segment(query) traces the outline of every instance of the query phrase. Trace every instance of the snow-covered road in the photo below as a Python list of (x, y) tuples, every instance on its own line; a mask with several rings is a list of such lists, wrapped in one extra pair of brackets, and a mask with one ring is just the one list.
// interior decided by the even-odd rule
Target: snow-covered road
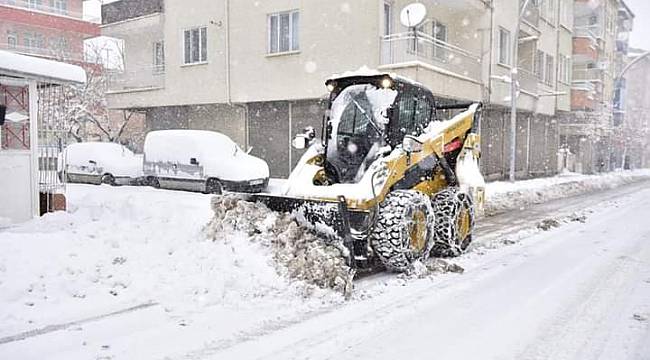
[[(650, 222), (650, 182), (640, 182), (615, 189), (556, 200), (482, 219), (475, 247), (456, 261), (466, 271), (462, 274), (442, 274), (407, 280), (391, 274), (377, 274), (358, 281), (355, 298), (347, 302), (332, 294), (313, 294), (307, 297), (275, 275), (256, 247), (235, 241), (221, 244), (199, 240), (200, 227), (209, 219), (208, 196), (150, 189), (73, 186), (69, 195), (79, 208), (72, 214), (52, 216), (0, 233), (0, 359), (364, 359), (650, 359)], [(552, 225), (547, 232), (536, 229), (539, 223)]]
[(332, 312), (216, 354), (212, 358), (253, 359), (400, 359), (650, 359), (650, 226), (647, 222), (650, 211), (650, 191), (646, 184), (638, 193), (628, 194), (603, 206), (583, 223), (578, 222), (524, 240), (517, 245), (485, 256), (477, 262), (465, 261), (466, 273), (408, 285), (401, 292), (350, 305), (336, 312)]

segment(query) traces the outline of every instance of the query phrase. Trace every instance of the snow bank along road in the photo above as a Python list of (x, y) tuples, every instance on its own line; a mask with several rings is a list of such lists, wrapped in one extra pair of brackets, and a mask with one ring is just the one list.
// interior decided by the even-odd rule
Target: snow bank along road
[(233, 233), (222, 243), (201, 241), (200, 228), (209, 218), (209, 196), (149, 189), (72, 186), (69, 193), (74, 210), (71, 214), (55, 214), (0, 233), (0, 359), (362, 359), (650, 359), (650, 187), (647, 181), (584, 195), (561, 199), (482, 219), (474, 247), (455, 261), (466, 270), (463, 274), (439, 274), (411, 280), (391, 274), (378, 274), (359, 281), (353, 300), (347, 302), (327, 291), (306, 290), (275, 274), (262, 249)]

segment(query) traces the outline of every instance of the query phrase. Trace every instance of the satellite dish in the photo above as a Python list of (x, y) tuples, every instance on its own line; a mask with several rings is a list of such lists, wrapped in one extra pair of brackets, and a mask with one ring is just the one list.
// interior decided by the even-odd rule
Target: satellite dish
[(423, 23), (426, 17), (427, 11), (426, 7), (421, 3), (413, 3), (403, 8), (400, 15), (400, 20), (402, 25), (409, 28), (413, 28), (418, 26)]

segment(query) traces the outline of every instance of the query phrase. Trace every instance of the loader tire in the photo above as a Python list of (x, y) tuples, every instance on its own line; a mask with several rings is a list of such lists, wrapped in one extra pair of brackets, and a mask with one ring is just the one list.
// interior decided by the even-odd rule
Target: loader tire
[(376, 216), (374, 227), (370, 236), (370, 244), (374, 252), (381, 262), (388, 270), (396, 272), (407, 272), (414, 261), (428, 257), (433, 241), (433, 226), (434, 222), (433, 211), (430, 198), (426, 195), (418, 191), (408, 190), (396, 190), (387, 195), (379, 207)]
[(435, 219), (434, 244), (430, 255), (438, 257), (455, 257), (460, 255), (465, 251), (472, 241), (472, 234), (474, 226), (474, 208), (472, 199), (470, 195), (454, 187), (450, 187), (439, 192), (432, 198)]

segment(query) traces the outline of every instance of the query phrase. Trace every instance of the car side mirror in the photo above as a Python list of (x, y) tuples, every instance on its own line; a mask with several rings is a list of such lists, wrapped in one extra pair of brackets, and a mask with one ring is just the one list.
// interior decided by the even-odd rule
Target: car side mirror
[(97, 162), (93, 160), (89, 160), (88, 162), (92, 165), (97, 165)]
[(190, 164), (193, 165), (199, 165), (199, 163), (196, 158), (191, 158), (190, 160)]
[(0, 105), (0, 126), (4, 125), (5, 122), (6, 110), (7, 109), (5, 105)]
[(421, 152), (423, 149), (423, 143), (420, 141), (415, 137), (410, 135), (406, 135), (403, 140), (402, 146), (403, 150), (407, 152), (408, 153), (414, 153)]
[(313, 141), (316, 135), (313, 127), (309, 126), (304, 129), (302, 133), (296, 135), (292, 141), (292, 146), (296, 149), (301, 150), (307, 148)]

